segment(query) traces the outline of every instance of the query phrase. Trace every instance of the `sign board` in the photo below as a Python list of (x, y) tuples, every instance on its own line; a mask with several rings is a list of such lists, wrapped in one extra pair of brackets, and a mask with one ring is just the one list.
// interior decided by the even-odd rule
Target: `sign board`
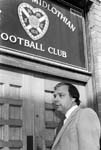
[(0, 0), (0, 47), (5, 47), (11, 51), (14, 51), (20, 54), (26, 54), (29, 56), (33, 56), (33, 58), (39, 58), (52, 62), (53, 64), (56, 63), (60, 64), (67, 66), (73, 66), (79, 68), (86, 69), (85, 55), (84, 48), (83, 30), (82, 17), (73, 12), (70, 7), (65, 7), (59, 4), (52, 2), (49, 0)]

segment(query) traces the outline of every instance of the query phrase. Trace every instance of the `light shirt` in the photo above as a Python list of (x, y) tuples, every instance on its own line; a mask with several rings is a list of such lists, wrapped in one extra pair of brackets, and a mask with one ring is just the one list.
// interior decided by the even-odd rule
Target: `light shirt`
[(64, 121), (64, 125), (65, 123), (73, 111), (77, 108), (78, 108), (78, 105), (76, 105), (72, 107), (66, 112), (65, 116), (66, 118)]

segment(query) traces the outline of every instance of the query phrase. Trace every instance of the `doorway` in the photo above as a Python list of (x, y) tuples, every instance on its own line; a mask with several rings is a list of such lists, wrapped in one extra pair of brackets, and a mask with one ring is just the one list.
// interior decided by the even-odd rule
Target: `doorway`
[[(62, 79), (57, 78), (44, 75), (40, 75), (35, 73), (27, 73), (10, 70), (1, 70), (0, 73), (0, 127), (0, 138), (1, 144), (0, 148), (3, 149), (6, 147), (7, 149), (18, 150), (49, 150), (52, 146), (55, 135), (55, 129), (58, 124), (60, 120), (61, 119), (57, 117), (54, 112), (54, 108), (52, 104), (53, 100), (53, 95), (54, 87), (57, 83), (61, 81)], [(75, 83), (71, 82), (77, 86), (77, 87), (80, 92), (81, 97), (80, 98), (82, 101), (82, 106), (85, 106), (87, 103), (87, 99), (86, 88), (83, 84), (77, 83)]]

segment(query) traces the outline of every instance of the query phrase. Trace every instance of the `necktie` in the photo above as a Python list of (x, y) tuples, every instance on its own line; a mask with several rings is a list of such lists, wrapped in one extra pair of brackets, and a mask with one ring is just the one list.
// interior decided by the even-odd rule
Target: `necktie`
[(67, 117), (64, 116), (62, 120), (60, 122), (57, 128), (56, 133), (56, 137), (62, 127), (65, 119)]

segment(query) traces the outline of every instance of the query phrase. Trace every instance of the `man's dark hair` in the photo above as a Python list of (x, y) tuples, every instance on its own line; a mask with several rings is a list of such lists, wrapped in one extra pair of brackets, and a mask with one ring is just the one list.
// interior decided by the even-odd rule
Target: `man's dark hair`
[(68, 86), (68, 90), (71, 97), (76, 99), (75, 100), (75, 101), (77, 105), (80, 105), (80, 99), (79, 101), (80, 95), (78, 89), (73, 85), (69, 83), (65, 82), (61, 82), (57, 84), (54, 88), (55, 91), (58, 87), (60, 87), (64, 85)]

